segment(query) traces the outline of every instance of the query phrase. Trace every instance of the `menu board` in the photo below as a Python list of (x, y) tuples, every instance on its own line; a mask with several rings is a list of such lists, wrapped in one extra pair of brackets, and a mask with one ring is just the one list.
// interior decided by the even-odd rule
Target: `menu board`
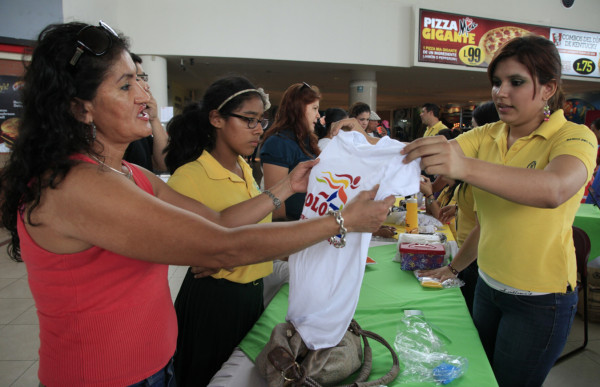
[(569, 30), (554, 28), (550, 28), (550, 34), (551, 38), (558, 50), (562, 61), (562, 73), (565, 75), (570, 75), (600, 77), (600, 65), (599, 61), (600, 47), (600, 34), (587, 32)]
[[(19, 89), (23, 86), (23, 82), (19, 77), (0, 75), (0, 143), (6, 143), (10, 145), (17, 135), (18, 129), (18, 121), (22, 111), (22, 106)], [(0, 148), (0, 152), (4, 151), (4, 148)]]
[(439, 63), (477, 67), (487, 67), (497, 49), (503, 44), (512, 38), (529, 34), (536, 34), (549, 38), (550, 29), (551, 28), (462, 15), (420, 9), (418, 58), (419, 62)]

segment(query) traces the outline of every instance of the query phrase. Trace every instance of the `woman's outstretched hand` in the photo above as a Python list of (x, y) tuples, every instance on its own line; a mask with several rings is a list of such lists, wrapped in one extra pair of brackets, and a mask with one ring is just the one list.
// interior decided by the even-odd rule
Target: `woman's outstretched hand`
[(308, 183), (309, 176), (312, 169), (319, 161), (319, 159), (306, 161), (300, 163), (290, 172), (286, 178), (288, 181), (291, 188), (294, 193), (304, 193), (307, 191)]
[(448, 279), (453, 279), (457, 277), (458, 276), (454, 275), (448, 266), (444, 266), (439, 268), (430, 270), (424, 270), (419, 272), (419, 277), (429, 277), (436, 278), (440, 280), (440, 282), (443, 282)]
[(465, 162), (466, 158), (462, 153), (457, 143), (448, 141), (444, 136), (434, 136), (416, 139), (401, 150), (401, 154), (407, 155), (402, 162), (408, 163), (421, 157), (421, 169), (430, 175), (442, 175), (453, 179), (464, 180), (463, 176), (466, 169)]

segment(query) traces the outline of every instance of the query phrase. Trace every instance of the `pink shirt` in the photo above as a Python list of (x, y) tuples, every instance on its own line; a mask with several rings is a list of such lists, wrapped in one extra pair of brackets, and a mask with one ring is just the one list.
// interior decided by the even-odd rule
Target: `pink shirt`
[[(22, 257), (27, 267), (29, 284), (35, 301), (40, 325), (39, 376), (41, 383), (47, 386), (123, 386), (141, 381), (162, 369), (174, 354), (177, 335), (177, 323), (168, 283), (168, 266), (133, 259), (96, 247), (75, 254), (56, 254), (43, 249), (33, 241), (19, 216), (18, 225)], [(151, 183), (139, 169), (130, 164), (136, 184), (147, 192), (153, 194)], [(95, 163), (86, 157), (78, 157), (85, 161)]]

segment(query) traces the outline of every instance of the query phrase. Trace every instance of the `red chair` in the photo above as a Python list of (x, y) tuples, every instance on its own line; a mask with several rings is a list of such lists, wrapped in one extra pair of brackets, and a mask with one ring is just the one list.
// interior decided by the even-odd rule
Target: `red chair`
[(587, 269), (588, 260), (591, 248), (591, 243), (589, 237), (585, 231), (577, 227), (573, 226), (573, 236), (576, 253), (577, 269), (579, 275), (578, 286), (582, 288), (583, 294), (583, 310), (584, 332), (584, 340), (582, 345), (558, 358), (555, 365), (584, 350), (588, 342), (588, 292)]

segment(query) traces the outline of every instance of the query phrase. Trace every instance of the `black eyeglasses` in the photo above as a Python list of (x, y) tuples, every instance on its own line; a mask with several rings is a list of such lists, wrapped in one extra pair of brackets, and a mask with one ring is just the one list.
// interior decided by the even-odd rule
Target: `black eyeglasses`
[(259, 122), (260, 123), (263, 130), (268, 126), (269, 120), (265, 118), (259, 119), (247, 117), (233, 113), (230, 113), (227, 115), (232, 116), (246, 121), (249, 129), (255, 129)]
[(140, 73), (142, 74), (136, 74), (136, 77), (141, 80), (145, 82), (148, 82), (149, 78), (148, 74), (144, 73)]
[(101, 20), (99, 20), (99, 26), (88, 25), (82, 28), (77, 35), (77, 47), (75, 52), (69, 63), (73, 66), (75, 66), (85, 50), (90, 53), (96, 56), (104, 55), (112, 47), (113, 38), (118, 39), (118, 34), (108, 25)]

